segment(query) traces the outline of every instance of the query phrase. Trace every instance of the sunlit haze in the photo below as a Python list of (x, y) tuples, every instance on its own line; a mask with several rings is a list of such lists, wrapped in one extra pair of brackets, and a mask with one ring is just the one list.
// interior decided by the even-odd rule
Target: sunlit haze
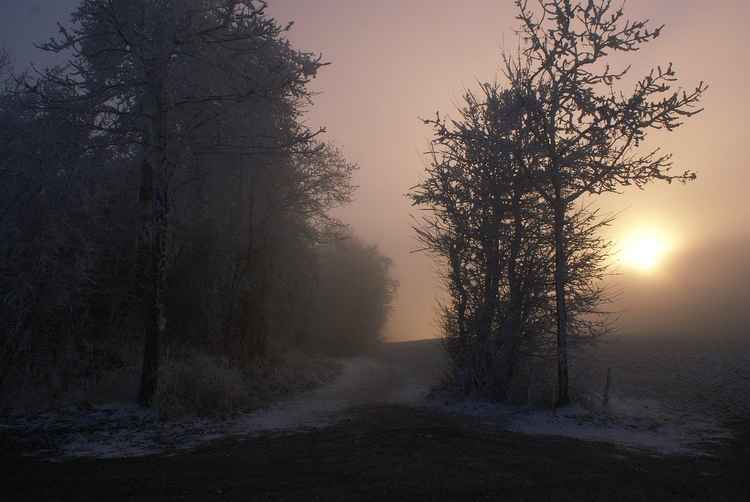
[[(485, 0), (467, 3), (447, 2), (341, 2), (332, 0), (309, 3), (285, 0), (272, 3), (272, 9), (281, 19), (300, 20), (290, 36), (298, 44), (321, 51), (333, 64), (317, 79), (321, 92), (311, 116), (315, 123), (326, 125), (331, 134), (360, 165), (358, 201), (342, 213), (344, 218), (394, 259), (401, 288), (388, 335), (395, 339), (416, 339), (437, 336), (435, 302), (441, 296), (430, 257), (411, 252), (418, 247), (411, 226), (418, 212), (401, 196), (421, 178), (430, 131), (417, 118), (433, 116), (436, 111), (453, 115), (464, 88), (476, 88), (476, 80), (491, 80), (498, 76), (500, 51), (517, 47), (513, 2)], [(688, 268), (672, 267), (673, 280), (680, 283), (680, 274), (697, 272), (709, 265), (712, 243), (728, 241), (730, 246), (743, 246), (750, 232), (750, 209), (744, 194), (750, 179), (747, 163), (748, 130), (744, 123), (750, 111), (745, 83), (749, 72), (745, 64), (747, 2), (730, 0), (708, 4), (698, 0), (680, 1), (680, 9), (671, 9), (672, 2), (628, 1), (628, 17), (650, 19), (666, 25), (662, 37), (637, 56), (620, 60), (632, 66), (633, 79), (647, 72), (651, 66), (673, 61), (681, 83), (688, 87), (704, 79), (710, 84), (703, 115), (674, 134), (655, 134), (649, 144), (674, 153), (675, 171), (696, 170), (698, 181), (685, 186), (654, 183), (645, 190), (626, 190), (624, 196), (605, 196), (597, 203), (605, 212), (618, 214), (608, 236), (617, 247), (634, 232), (655, 221), (671, 233), (647, 236), (624, 251), (641, 265), (621, 267), (614, 279), (624, 305), (642, 296), (650, 282), (621, 283), (644, 276), (644, 269), (661, 270), (680, 255), (702, 249), (698, 261)], [(335, 18), (336, 29), (329, 28)]]
[(659, 268), (663, 263), (671, 249), (671, 244), (668, 237), (662, 232), (647, 229), (633, 232), (625, 239), (622, 245), (622, 261), (628, 267), (647, 273)]
[[(430, 132), (419, 120), (437, 112), (452, 115), (464, 89), (476, 87), (478, 81), (498, 78), (500, 51), (517, 47), (515, 12), (511, 1), (483, 0), (462, 3), (440, 0), (428, 2), (408, 1), (275, 0), (269, 3), (270, 12), (281, 21), (296, 21), (289, 35), (295, 46), (321, 53), (331, 65), (323, 68), (313, 87), (320, 92), (309, 112), (309, 124), (327, 127), (328, 137), (339, 145), (347, 157), (360, 165), (355, 181), (359, 187), (355, 203), (338, 212), (366, 240), (376, 244), (393, 259), (400, 286), (388, 332), (391, 339), (417, 339), (437, 336), (436, 302), (442, 295), (431, 257), (413, 251), (418, 248), (411, 225), (419, 214), (403, 196), (422, 177)], [(699, 179), (685, 186), (650, 185), (643, 191), (628, 188), (623, 195), (599, 197), (597, 205), (618, 216), (607, 235), (617, 247), (624, 246), (632, 266), (623, 268), (615, 280), (620, 282), (671, 263), (677, 254), (701, 250), (698, 262), (687, 268), (692, 274), (704, 269), (714, 242), (728, 242), (722, 246), (742, 246), (750, 231), (750, 208), (745, 197), (750, 176), (747, 166), (750, 129), (745, 126), (750, 112), (747, 96), (746, 27), (750, 4), (741, 0), (711, 2), (688, 0), (679, 2), (679, 10), (669, 1), (628, 0), (627, 17), (648, 18), (666, 26), (662, 36), (635, 57), (619, 58), (613, 61), (632, 65), (633, 80), (651, 67), (671, 61), (686, 88), (704, 79), (711, 86), (704, 100), (705, 112), (672, 135), (665, 133), (652, 135), (648, 145), (674, 152), (675, 171), (696, 170)], [(76, 3), (72, 0), (49, 2), (4, 2), (0, 9), (0, 42), (8, 45), (19, 63), (38, 57), (29, 44), (54, 32), (55, 22)], [(671, 244), (658, 235), (630, 245), (622, 239), (655, 219), (681, 235), (680, 248), (667, 252)], [(638, 282), (623, 289), (622, 299), (640, 297), (649, 283)]]

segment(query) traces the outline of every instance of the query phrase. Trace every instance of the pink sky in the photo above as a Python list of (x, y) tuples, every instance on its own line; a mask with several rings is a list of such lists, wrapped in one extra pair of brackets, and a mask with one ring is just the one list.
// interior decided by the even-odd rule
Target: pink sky
[[(394, 259), (401, 288), (388, 335), (396, 340), (436, 336), (435, 303), (439, 293), (430, 258), (410, 252), (417, 247), (410, 225), (415, 212), (402, 195), (418, 181), (424, 166), (421, 154), (426, 148), (430, 133), (417, 118), (431, 116), (436, 110), (451, 113), (465, 88), (475, 86), (476, 81), (496, 78), (501, 47), (513, 49), (516, 43), (514, 9), (511, 0), (475, 0), (470, 2), (385, 0), (377, 2), (361, 0), (275, 0), (269, 11), (281, 21), (296, 20), (290, 39), (301, 48), (322, 52), (332, 65), (324, 70), (314, 86), (321, 92), (309, 117), (311, 124), (327, 126), (330, 136), (361, 169), (356, 180), (360, 187), (357, 202), (341, 214), (364, 239), (379, 244), (382, 250)], [(699, 180), (690, 186), (651, 186), (644, 192), (627, 192), (624, 196), (603, 198), (600, 204), (608, 210), (623, 212), (611, 232), (615, 242), (632, 228), (645, 225), (656, 226), (673, 235), (684, 249), (709, 246), (712, 241), (736, 238), (750, 231), (750, 207), (745, 196), (750, 179), (747, 163), (750, 134), (744, 122), (748, 114), (746, 23), (750, 10), (746, 2), (731, 0), (708, 2), (700, 0), (664, 1), (630, 0), (625, 7), (628, 18), (647, 18), (667, 26), (662, 37), (632, 59), (635, 77), (653, 65), (673, 62), (681, 80), (687, 87), (705, 79), (710, 85), (703, 113), (673, 135), (654, 139), (675, 153), (676, 169), (693, 169), (699, 173)]]

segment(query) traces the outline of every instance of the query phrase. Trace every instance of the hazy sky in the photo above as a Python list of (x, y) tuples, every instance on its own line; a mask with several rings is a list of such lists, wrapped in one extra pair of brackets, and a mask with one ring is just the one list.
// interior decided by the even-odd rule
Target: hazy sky
[[(514, 9), (511, 0), (477, 0), (461, 2), (442, 0), (270, 0), (270, 13), (283, 22), (296, 21), (290, 37), (298, 48), (322, 53), (332, 65), (323, 69), (313, 88), (320, 92), (308, 119), (311, 126), (326, 125), (329, 139), (340, 145), (348, 157), (361, 166), (356, 182), (360, 186), (357, 202), (340, 214), (365, 239), (379, 245), (395, 262), (395, 271), (401, 286), (388, 336), (399, 339), (435, 336), (435, 302), (439, 291), (429, 256), (410, 253), (416, 247), (409, 215), (417, 215), (403, 196), (420, 179), (429, 132), (417, 118), (432, 116), (436, 110), (451, 113), (460, 100), (463, 89), (496, 77), (501, 49), (516, 47)], [(748, 117), (747, 20), (750, 15), (750, 4), (740, 0), (628, 0), (625, 11), (629, 18), (647, 18), (667, 26), (662, 37), (629, 60), (637, 77), (651, 66), (673, 62), (681, 83), (688, 87), (705, 79), (711, 86), (704, 102), (706, 110), (674, 134), (655, 137), (653, 142), (675, 153), (676, 170), (696, 170), (700, 178), (689, 186), (652, 185), (643, 192), (627, 191), (623, 196), (603, 198), (599, 204), (609, 211), (622, 211), (610, 235), (619, 246), (631, 233), (641, 229), (664, 234), (672, 247), (673, 260), (698, 253), (701, 270), (719, 254), (741, 273), (750, 271), (747, 248), (722, 254), (725, 247), (744, 244), (750, 231), (748, 148), (750, 137), (746, 123)], [(42, 1), (0, 0), (0, 43), (9, 48), (20, 66), (34, 56), (31, 43), (53, 33), (56, 19), (64, 17), (76, 0)], [(624, 266), (625, 296), (633, 298), (654, 287), (657, 277), (641, 277)], [(662, 274), (678, 274), (668, 278), (674, 292), (688, 286), (679, 274), (696, 273), (696, 266), (664, 267)]]

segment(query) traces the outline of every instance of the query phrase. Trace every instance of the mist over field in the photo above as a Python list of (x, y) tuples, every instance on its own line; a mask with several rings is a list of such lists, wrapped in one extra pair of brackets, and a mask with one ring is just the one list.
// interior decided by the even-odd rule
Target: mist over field
[(702, 336), (712, 339), (726, 336), (735, 337), (747, 337), (750, 312), (747, 307), (750, 296), (750, 286), (745, 278), (750, 277), (750, 238), (739, 237), (705, 243), (692, 248), (676, 252), (662, 271), (652, 276), (621, 275), (610, 278), (614, 297), (618, 299), (613, 305), (614, 310), (619, 310), (620, 326), (623, 333), (638, 335), (659, 334), (684, 335), (689, 337)]

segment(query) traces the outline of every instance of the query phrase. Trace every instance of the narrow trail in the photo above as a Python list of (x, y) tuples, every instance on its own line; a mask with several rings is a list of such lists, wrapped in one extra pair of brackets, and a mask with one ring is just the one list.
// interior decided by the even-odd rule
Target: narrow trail
[(343, 371), (334, 381), (319, 388), (278, 402), (266, 408), (224, 419), (196, 417), (161, 421), (155, 412), (130, 404), (103, 405), (88, 409), (73, 408), (55, 411), (35, 416), (22, 417), (1, 426), (0, 433), (7, 431), (21, 443), (20, 449), (36, 458), (58, 460), (76, 458), (128, 458), (159, 454), (174, 454), (194, 449), (216, 441), (230, 439), (239, 440), (278, 434), (287, 434), (329, 427), (350, 419), (354, 410), (385, 405), (420, 405), (430, 390), (443, 374), (446, 358), (438, 342), (425, 342), (387, 344), (370, 354), (342, 360)]
[(269, 407), (223, 419), (197, 417), (161, 421), (155, 412), (132, 405), (117, 404), (86, 409), (62, 410), (34, 417), (25, 417), (5, 429), (24, 442), (22, 450), (39, 458), (57, 460), (76, 458), (121, 458), (163, 454), (174, 455), (224, 440), (243, 440), (341, 427), (356, 418), (371, 415), (376, 422), (379, 408), (395, 406), (432, 416), (436, 422), (450, 417), (472, 428), (490, 433), (515, 432), (549, 437), (562, 436), (581, 440), (614, 444), (627, 449), (647, 451), (661, 455), (712, 456), (734, 440), (733, 433), (712, 416), (671, 410), (657, 401), (636, 396), (613, 396), (607, 409), (592, 409), (577, 405), (555, 410), (544, 408), (469, 400), (465, 401), (426, 399), (431, 389), (443, 378), (448, 367), (447, 358), (439, 342), (428, 341), (385, 344), (373, 353), (344, 360), (341, 374), (333, 381), (316, 389), (275, 403)]
[(443, 376), (447, 366), (447, 359), (438, 342), (434, 341), (420, 341), (385, 345), (374, 353), (345, 360), (341, 375), (331, 383), (313, 391), (279, 403), (257, 413), (248, 415), (239, 420), (235, 428), (238, 432), (255, 433), (275, 430), (279, 431), (300, 429), (329, 425), (347, 418), (350, 410), (371, 406), (396, 405), (418, 405), (423, 403), (430, 390)]

